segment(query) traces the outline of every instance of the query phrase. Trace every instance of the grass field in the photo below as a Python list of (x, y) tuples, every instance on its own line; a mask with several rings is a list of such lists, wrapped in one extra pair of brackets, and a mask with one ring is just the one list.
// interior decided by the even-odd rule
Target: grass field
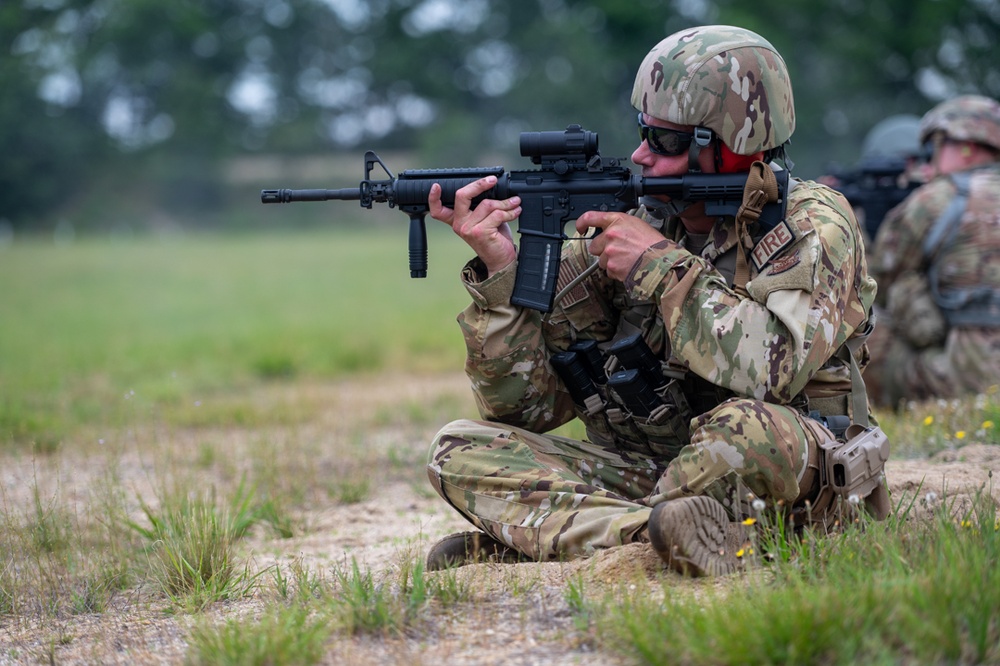
[[(684, 580), (633, 550), (581, 564), (482, 565), (432, 574), (422, 571), (423, 533), (462, 524), (428, 489), (422, 459), (429, 437), (443, 422), (475, 413), (461, 370), (465, 354), (455, 317), (468, 300), (456, 277), (469, 252), (446, 228), (429, 227), (430, 268), (427, 280), (408, 278), (405, 217), (396, 225), (293, 233), (80, 239), (68, 244), (41, 238), (0, 247), (0, 547), (0, 663), (524, 663), (846, 664), (1000, 663), (1000, 535), (989, 455), (987, 481), (953, 501), (943, 489), (920, 481), (896, 487), (894, 516), (884, 523), (849, 527), (842, 536), (788, 543), (760, 541), (749, 561), (767, 565), (722, 583)], [(915, 462), (964, 459), (967, 444), (994, 450), (1000, 404), (994, 394), (914, 405), (899, 413), (879, 414), (897, 457)], [(334, 543), (360, 558), (326, 558)]]
[(456, 275), (469, 254), (448, 229), (430, 226), (428, 278), (409, 279), (405, 217), (398, 226), (373, 230), (285, 235), (215, 236), (196, 235), (112, 241), (92, 239), (62, 246), (39, 240), (0, 249), (0, 416), (0, 440), (6, 445), (33, 442), (42, 448), (55, 446), (78, 427), (115, 421), (124, 396), (138, 395), (146, 408), (161, 412), (192, 402), (210, 392), (245, 390), (260, 382), (328, 378), (394, 369), (404, 372), (453, 370), (462, 366), (462, 344), (454, 318), (467, 301)]

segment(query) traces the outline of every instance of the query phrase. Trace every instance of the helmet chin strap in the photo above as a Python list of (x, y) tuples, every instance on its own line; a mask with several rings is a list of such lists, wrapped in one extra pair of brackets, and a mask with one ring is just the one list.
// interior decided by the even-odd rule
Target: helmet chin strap
[(693, 131), (693, 140), (689, 146), (688, 157), (688, 170), (692, 173), (701, 173), (701, 168), (699, 158), (702, 150), (707, 148), (713, 143), (714, 135), (710, 129), (703, 127), (695, 127)]

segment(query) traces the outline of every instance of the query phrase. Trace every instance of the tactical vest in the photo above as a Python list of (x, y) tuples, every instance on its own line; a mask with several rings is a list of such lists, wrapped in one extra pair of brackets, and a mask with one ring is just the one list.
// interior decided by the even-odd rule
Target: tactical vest
[[(672, 355), (666, 335), (662, 335), (662, 347), (651, 351), (646, 345), (647, 340), (660, 347), (660, 337), (651, 335), (658, 323), (662, 327), (657, 303), (629, 304), (623, 289), (615, 298), (615, 305), (620, 314), (617, 329), (611, 340), (598, 344), (586, 341), (572, 345), (567, 352), (552, 357), (553, 365), (573, 396), (592, 442), (672, 459), (690, 440), (689, 425), (693, 418), (710, 410), (737, 394), (711, 383), (690, 371)], [(836, 354), (851, 370), (852, 390), (850, 395), (809, 401), (803, 393), (789, 406), (817, 419), (841, 437), (850, 423), (847, 414), (849, 401), (856, 423), (868, 427), (867, 398), (855, 354), (865, 341), (873, 323), (869, 319), (869, 328), (843, 345)], [(744, 246), (739, 243), (710, 261), (732, 289), (744, 294), (749, 275)], [(585, 270), (569, 279), (556, 298), (558, 302), (598, 266), (595, 261)], [(741, 232), (748, 234), (752, 248), (770, 231), (762, 225), (748, 225), (744, 219)], [(662, 227), (662, 220), (646, 220), (687, 249), (687, 241), (679, 223), (672, 234)], [(630, 348), (629, 355), (615, 353), (618, 348)], [(830, 417), (838, 417), (837, 426), (831, 422)], [(788, 192), (795, 186), (790, 180)]]
[(956, 194), (945, 209), (934, 222), (924, 240), (922, 251), (928, 266), (928, 279), (931, 295), (950, 326), (959, 327), (965, 326), (988, 327), (1000, 326), (1000, 293), (991, 286), (977, 285), (961, 288), (942, 288), (940, 276), (940, 258), (954, 245), (962, 218), (966, 210), (974, 170), (947, 175), (956, 188)]

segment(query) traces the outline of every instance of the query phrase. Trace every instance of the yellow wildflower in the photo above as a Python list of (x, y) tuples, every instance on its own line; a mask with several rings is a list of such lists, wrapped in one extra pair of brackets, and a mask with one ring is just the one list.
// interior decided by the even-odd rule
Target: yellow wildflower
[(756, 522), (756, 518), (750, 517), (749, 517), (742, 521), (743, 526), (744, 525), (748, 525), (746, 526), (754, 525)]
[(994, 422), (991, 420), (987, 420), (982, 423), (982, 428), (987, 429), (992, 429), (994, 426)]
[(928, 416), (923, 419), (923, 425), (926, 426), (930, 426), (934, 421), (934, 417), (931, 415)]
[(966, 434), (966, 432), (962, 430), (960, 430), (955, 433), (955, 438), (960, 440), (965, 438)]

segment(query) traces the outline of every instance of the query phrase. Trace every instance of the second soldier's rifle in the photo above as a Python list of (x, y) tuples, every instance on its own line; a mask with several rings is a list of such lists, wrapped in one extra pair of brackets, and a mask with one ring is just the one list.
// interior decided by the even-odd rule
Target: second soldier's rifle
[(883, 220), (888, 212), (901, 202), (921, 184), (911, 179), (903, 179), (908, 167), (905, 158), (877, 156), (865, 159), (853, 170), (831, 173), (840, 182), (836, 187), (845, 197), (851, 205), (864, 211), (864, 225), (870, 239), (874, 239)]
[[(564, 225), (591, 210), (626, 212), (637, 207), (642, 196), (662, 194), (676, 200), (705, 202), (707, 216), (735, 215), (742, 203), (747, 174), (690, 174), (680, 177), (643, 177), (635, 174), (617, 158), (602, 158), (598, 151), (598, 134), (570, 124), (565, 131), (524, 132), (520, 136), (520, 153), (541, 168), (533, 170), (507, 171), (502, 167), (408, 170), (395, 177), (373, 151), (365, 153), (365, 177), (356, 189), (262, 190), (261, 203), (339, 200), (359, 200), (362, 207), (370, 209), (374, 201), (399, 208), (410, 217), (409, 260), (411, 277), (426, 277), (427, 263), (425, 217), (429, 211), (428, 194), (433, 183), (441, 184), (443, 205), (453, 207), (456, 192), (465, 185), (489, 175), (497, 177), (497, 184), (474, 201), (520, 196), (522, 212), (517, 225), (520, 236), (517, 270), (511, 303), (545, 312), (552, 311), (563, 241), (572, 239), (564, 233)], [(778, 170), (779, 199), (765, 206), (758, 223), (769, 229), (784, 219), (788, 171)], [(375, 180), (371, 175), (376, 163), (386, 172), (387, 179)]]

